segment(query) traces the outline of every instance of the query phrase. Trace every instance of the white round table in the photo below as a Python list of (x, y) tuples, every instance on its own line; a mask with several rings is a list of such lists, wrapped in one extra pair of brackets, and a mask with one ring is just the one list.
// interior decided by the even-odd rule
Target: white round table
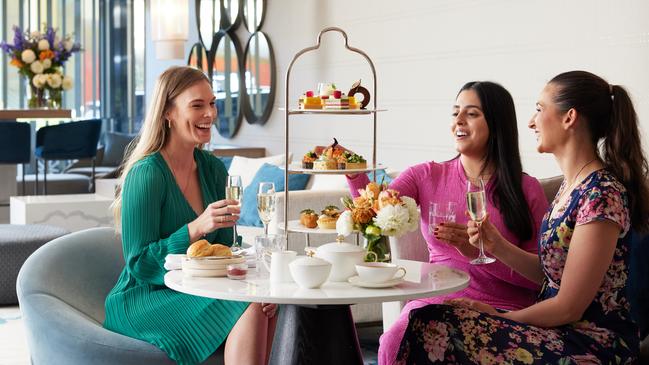
[(406, 268), (407, 274), (404, 281), (394, 287), (384, 288), (367, 288), (354, 286), (346, 282), (327, 282), (318, 289), (301, 289), (294, 283), (270, 283), (267, 274), (257, 275), (254, 269), (250, 270), (246, 280), (231, 280), (227, 278), (206, 278), (185, 276), (181, 270), (169, 271), (165, 276), (165, 285), (174, 290), (187, 294), (225, 300), (285, 304), (281, 307), (271, 355), (270, 364), (362, 364), (362, 358), (349, 305), (353, 304), (396, 301), (443, 295), (463, 289), (468, 286), (469, 276), (464, 272), (441, 265), (406, 260), (397, 262)]

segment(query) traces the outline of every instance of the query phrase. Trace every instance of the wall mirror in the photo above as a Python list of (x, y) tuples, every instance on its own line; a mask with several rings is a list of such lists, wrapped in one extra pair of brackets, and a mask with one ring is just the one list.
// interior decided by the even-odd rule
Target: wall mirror
[(244, 112), (248, 123), (255, 124), (264, 124), (268, 119), (272, 110), (274, 101), (276, 80), (276, 68), (271, 44), (268, 38), (263, 32), (259, 31), (251, 35), (246, 46), (244, 57), (245, 62), (244, 73), (245, 92), (244, 105)]
[(266, 1), (262, 0), (243, 0), (243, 21), (247, 29), (250, 33), (254, 33), (260, 29), (263, 22), (265, 11)]
[(211, 49), (214, 33), (218, 31), (221, 19), (220, 4), (219, 0), (196, 0), (196, 19), (199, 31), (199, 37), (204, 49), (209, 51)]
[(216, 105), (218, 112), (216, 123), (217, 130), (221, 136), (228, 138), (232, 138), (236, 133), (241, 123), (242, 117), (242, 99), (240, 95), (244, 86), (241, 78), (239, 77), (242, 51), (241, 46), (236, 37), (231, 37), (226, 31), (220, 31), (215, 34), (212, 42), (214, 46), (213, 50), (210, 54), (212, 67), (211, 72), (212, 87), (216, 98)]
[(237, 27), (240, 20), (240, 12), (241, 4), (239, 0), (221, 0), (221, 12), (223, 16), (221, 18), (220, 28), (226, 31)]
[(209, 74), (208, 56), (207, 52), (199, 41), (192, 46), (187, 62), (189, 66), (196, 68), (202, 71), (207, 75)]

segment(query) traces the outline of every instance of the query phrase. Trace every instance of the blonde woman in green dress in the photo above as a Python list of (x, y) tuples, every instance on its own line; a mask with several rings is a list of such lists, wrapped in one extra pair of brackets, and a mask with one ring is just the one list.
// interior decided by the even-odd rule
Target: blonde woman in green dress
[(163, 278), (166, 272), (163, 267), (166, 255), (185, 253), (190, 243), (204, 237), (212, 243), (232, 244), (232, 228), (241, 212), (234, 201), (224, 199), (227, 171), (220, 160), (197, 147), (210, 141), (212, 123), (216, 117), (215, 100), (209, 81), (201, 71), (188, 67), (171, 67), (159, 77), (148, 113), (137, 143), (124, 165), (122, 187), (114, 204), (116, 222), (121, 222), (123, 248), (126, 265), (115, 286), (106, 299), (106, 318), (104, 325), (107, 329), (152, 343), (167, 353), (170, 358), (181, 364), (195, 364), (203, 362), (225, 341), (225, 364), (265, 364), (268, 360), (276, 319), (277, 305), (216, 300), (179, 293), (165, 287)]

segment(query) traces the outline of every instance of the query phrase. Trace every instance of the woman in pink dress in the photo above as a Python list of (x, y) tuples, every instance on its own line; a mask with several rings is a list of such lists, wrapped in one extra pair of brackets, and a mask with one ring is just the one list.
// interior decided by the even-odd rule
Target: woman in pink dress
[[(458, 157), (446, 162), (428, 162), (409, 167), (390, 184), (390, 188), (416, 200), (421, 209), (421, 231), (427, 242), (430, 262), (442, 264), (465, 271), (471, 275), (470, 285), (464, 290), (447, 296), (421, 299), (408, 302), (394, 325), (380, 337), (379, 364), (393, 364), (408, 321), (408, 315), (412, 309), (458, 297), (467, 297), (487, 303), (495, 307), (509, 310), (520, 309), (533, 303), (539, 291), (539, 286), (521, 276), (499, 261), (486, 265), (470, 265), (470, 261), (478, 256), (478, 250), (469, 243), (466, 224), (469, 219), (465, 216), (467, 179), (481, 179), (485, 182), (488, 199), (487, 210), (493, 223), (508, 240), (527, 252), (537, 253), (537, 235), (542, 218), (547, 209), (548, 204), (540, 184), (536, 179), (523, 173), (518, 146), (518, 135), (514, 103), (509, 92), (500, 85), (492, 82), (469, 82), (463, 86), (457, 96), (452, 112), (451, 134), (455, 140)], [(427, 214), (430, 204), (435, 203), (456, 202), (456, 223), (444, 223), (437, 226), (431, 235), (428, 230), (429, 218)], [(348, 183), (354, 197), (369, 181), (364, 173), (348, 177)]]

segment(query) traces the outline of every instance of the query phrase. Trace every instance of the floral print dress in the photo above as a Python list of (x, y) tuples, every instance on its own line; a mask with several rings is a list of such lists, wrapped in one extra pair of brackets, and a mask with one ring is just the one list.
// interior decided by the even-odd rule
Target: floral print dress
[(630, 227), (628, 203), (625, 189), (609, 171), (602, 169), (592, 173), (573, 190), (563, 207), (552, 211), (565, 187), (565, 180), (551, 207), (544, 217), (539, 236), (539, 254), (545, 278), (539, 301), (554, 297), (558, 293), (572, 235), (576, 226), (594, 221), (609, 220), (616, 223), (622, 228), (612, 260), (599, 290), (579, 321), (558, 327), (550, 328), (537, 327), (490, 315), (466, 308), (443, 305), (431, 305), (413, 310), (410, 315), (409, 324), (402, 341), (397, 359), (397, 364), (426, 364), (430, 363), (459, 364), (473, 363), (480, 364), (629, 364), (635, 362), (639, 347), (639, 334), (636, 326), (630, 319), (626, 290), (628, 250), (628, 232)]

